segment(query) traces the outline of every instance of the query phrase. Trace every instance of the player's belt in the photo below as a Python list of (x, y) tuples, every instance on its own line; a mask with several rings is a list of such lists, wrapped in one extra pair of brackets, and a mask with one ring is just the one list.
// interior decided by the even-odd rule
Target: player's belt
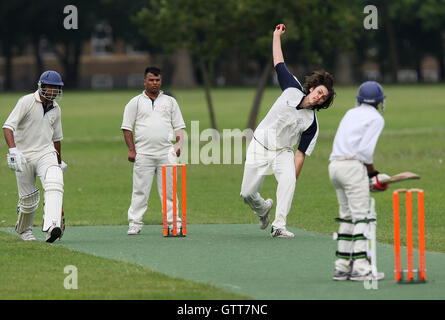
[(341, 157), (339, 158), (335, 158), (331, 160), (334, 161), (342, 161), (355, 160), (359, 160), (354, 158)]

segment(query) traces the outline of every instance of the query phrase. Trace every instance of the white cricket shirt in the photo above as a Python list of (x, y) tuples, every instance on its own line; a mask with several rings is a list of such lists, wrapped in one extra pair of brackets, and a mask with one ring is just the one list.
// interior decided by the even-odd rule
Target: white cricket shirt
[(351, 109), (345, 114), (340, 123), (334, 139), (333, 150), (330, 156), (329, 160), (334, 160), (339, 158), (348, 159), (355, 159), (367, 164), (373, 164), (373, 156), (376, 144), (384, 126), (384, 120), (382, 116), (375, 107), (367, 104), (361, 104), (361, 105)]
[(136, 153), (152, 156), (166, 156), (173, 146), (172, 141), (174, 137), (174, 131), (181, 129), (186, 127), (178, 104), (175, 98), (166, 95), (161, 91), (158, 96), (154, 101), (148, 97), (144, 90), (141, 94), (131, 99), (125, 107), (121, 129), (132, 131), (134, 130), (134, 138)]
[(63, 139), (61, 119), (61, 110), (57, 103), (53, 100), (53, 106), (48, 108), (45, 113), (38, 91), (21, 97), (5, 122), (3, 128), (11, 129), (14, 133), (14, 138), (17, 149), (24, 155), (26, 159), (32, 161), (38, 159), (44, 155), (51, 152), (55, 152), (54, 143)]
[(299, 143), (298, 149), (307, 155), (311, 154), (315, 146), (319, 131), (317, 119), (314, 110), (308, 109), (297, 108), (305, 95), (302, 91), (294, 87), (290, 87), (285, 89), (273, 105), (263, 120), (259, 124), (254, 133), (254, 138), (268, 150), (280, 150), (286, 148), (293, 149), (296, 144)]

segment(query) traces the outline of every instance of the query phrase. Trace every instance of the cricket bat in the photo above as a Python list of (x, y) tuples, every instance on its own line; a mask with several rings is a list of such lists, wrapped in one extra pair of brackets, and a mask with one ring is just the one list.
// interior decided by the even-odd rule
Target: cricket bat
[(403, 172), (392, 176), (391, 177), (380, 181), (381, 184), (387, 184), (404, 181), (407, 180), (416, 179), (420, 179), (420, 176), (414, 173), (410, 172)]

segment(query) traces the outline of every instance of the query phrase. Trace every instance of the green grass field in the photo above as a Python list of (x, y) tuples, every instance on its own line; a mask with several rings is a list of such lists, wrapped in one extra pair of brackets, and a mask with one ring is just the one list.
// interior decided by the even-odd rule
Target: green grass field
[[(203, 284), (167, 277), (140, 265), (101, 258), (44, 243), (26, 243), (7, 233), (0, 232), (0, 255), (3, 262), (0, 266), (0, 299), (242, 299), (249, 298)], [(127, 209), (130, 203), (132, 179), (132, 166), (127, 160), (127, 151), (120, 128), (124, 105), (142, 90), (130, 91), (65, 92), (60, 104), (62, 108), (64, 139), (62, 143), (62, 156), (68, 167), (64, 177), (65, 183), (64, 205), (67, 221), (67, 233), (72, 226), (127, 225)], [(445, 202), (441, 185), (444, 175), (445, 145), (445, 114), (443, 85), (411, 85), (407, 86), (385, 86), (386, 101), (385, 128), (377, 145), (374, 161), (377, 170), (391, 175), (404, 171), (412, 171), (421, 175), (421, 180), (401, 183), (393, 187), (416, 187), (425, 189), (426, 234), (426, 250), (445, 253), (445, 221), (441, 215)], [(334, 219), (338, 212), (336, 196), (328, 177), (328, 159), (336, 129), (343, 114), (354, 105), (357, 87), (338, 87), (336, 100), (332, 108), (317, 113), (320, 129), (320, 136), (312, 156), (307, 158), (297, 184), (292, 208), (288, 218), (288, 226), (330, 235), (339, 228)], [(188, 165), (187, 188), (188, 224), (257, 224), (257, 219), (239, 197), (243, 165), (199, 165)], [(255, 89), (246, 88), (240, 89), (213, 89), (216, 116), (219, 129), (245, 129)], [(17, 190), (15, 176), (8, 168), (5, 159), (0, 164), (0, 227), (13, 227), (16, 221)], [(209, 122), (203, 90), (172, 90), (179, 103), (188, 129), (192, 121), (199, 120), (200, 130), (208, 128)], [(60, 271), (54, 282), (48, 282), (48, 276), (66, 265), (65, 260), (74, 260), (89, 270), (88, 287), (75, 293), (65, 291), (61, 285), (65, 275)], [(379, 242), (391, 244), (392, 240), (392, 201), (390, 191), (374, 195), (379, 219), (377, 237)], [(155, 187), (153, 186), (144, 223), (150, 225), (159, 225), (159, 237), (162, 231), (161, 204)], [(2, 93), (0, 97), (0, 119), (2, 124), (22, 93)], [(259, 121), (264, 116), (280, 92), (277, 88), (268, 88), (263, 99)], [(272, 176), (266, 178), (261, 192), (263, 196), (275, 198), (276, 182)], [(42, 221), (42, 203), (34, 221), (38, 227)], [(8, 147), (2, 143), (0, 153), (5, 155)], [(17, 288), (26, 283), (26, 294)], [(333, 258), (325, 264), (333, 265)]]

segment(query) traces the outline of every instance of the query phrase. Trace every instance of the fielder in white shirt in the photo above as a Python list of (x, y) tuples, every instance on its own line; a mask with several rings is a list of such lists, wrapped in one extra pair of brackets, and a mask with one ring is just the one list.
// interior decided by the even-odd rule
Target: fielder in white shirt
[(34, 216), (40, 202), (40, 192), (36, 187), (36, 175), (40, 178), (44, 191), (44, 217), (42, 231), (46, 233), (46, 242), (54, 242), (57, 238), (61, 239), (65, 226), (62, 205), (64, 188), (63, 179), (63, 172), (67, 166), (61, 159), (61, 141), (63, 137), (61, 119), (61, 110), (59, 106), (54, 100), (62, 94), (63, 81), (60, 75), (55, 71), (50, 70), (42, 73), (38, 83), (38, 90), (31, 94), (21, 97), (7, 119), (3, 126), (4, 137), (9, 148), (7, 156), (8, 165), (16, 174), (19, 198), (17, 211), (18, 215), (16, 230), (24, 241), (37, 240), (32, 232)]
[[(332, 104), (335, 94), (333, 87), (333, 78), (328, 72), (318, 71), (307, 77), (303, 87), (289, 71), (284, 63), (280, 37), (285, 31), (285, 26), (281, 24), (276, 27), (273, 36), (273, 56), (274, 64), (280, 86), (283, 92), (270, 109), (268, 113), (255, 130), (254, 137), (248, 147), (241, 190), (241, 196), (259, 218), (260, 229), (265, 229), (270, 221), (269, 214), (273, 206), (273, 199), (264, 200), (259, 193), (261, 187), (266, 175), (273, 173), (278, 183), (276, 195), (277, 199), (276, 213), (271, 229), (271, 236), (283, 238), (294, 237), (294, 234), (286, 229), (286, 219), (291, 207), (296, 181), (301, 171), (305, 157), (311, 154), (315, 146), (319, 130), (315, 110), (328, 108)], [(294, 154), (294, 148), (298, 143), (298, 147)]]
[[(375, 218), (371, 216), (370, 207), (370, 191), (385, 191), (389, 185), (383, 185), (378, 181), (389, 177), (375, 170), (373, 163), (373, 156), (376, 145), (384, 126), (384, 120), (377, 107), (382, 103), (382, 111), (385, 97), (382, 87), (377, 82), (367, 81), (360, 86), (357, 97), (357, 106), (351, 109), (345, 114), (340, 123), (334, 139), (332, 152), (330, 156), (329, 173), (330, 179), (335, 189), (339, 205), (339, 218), (338, 247), (336, 254), (334, 280), (348, 280), (362, 281), (368, 279), (371, 275), (371, 264), (367, 257), (367, 236), (370, 222)], [(377, 279), (381, 279), (383, 275), (379, 274)]]
[[(134, 162), (133, 173), (133, 189), (131, 203), (128, 213), (129, 228), (127, 234), (136, 235), (140, 233), (143, 225), (143, 216), (148, 206), (148, 200), (154, 176), (156, 174), (158, 192), (162, 203), (162, 165), (177, 163), (177, 159), (180, 155), (183, 142), (183, 129), (186, 127), (177, 101), (172, 97), (163, 93), (160, 89), (162, 81), (160, 68), (149, 67), (145, 70), (144, 79), (145, 90), (139, 95), (131, 99), (125, 108), (121, 127), (128, 149), (128, 161)], [(167, 168), (167, 221), (171, 231), (173, 218), (172, 168)], [(177, 226), (179, 233), (181, 229), (181, 221), (178, 215)], [(173, 133), (177, 143), (175, 148), (172, 143)]]

